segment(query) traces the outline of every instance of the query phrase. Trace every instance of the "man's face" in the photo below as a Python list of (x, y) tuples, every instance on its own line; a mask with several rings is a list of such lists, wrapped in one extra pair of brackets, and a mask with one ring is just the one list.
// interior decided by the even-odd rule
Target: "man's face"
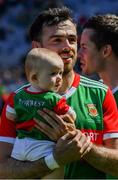
[(93, 29), (84, 29), (81, 36), (80, 43), (80, 48), (78, 54), (79, 60), (80, 58), (80, 63), (82, 71), (82, 75), (83, 74), (89, 75), (93, 73), (98, 73), (100, 72), (104, 62), (103, 59), (102, 54), (102, 50), (98, 50), (94, 42), (91, 41), (91, 36), (93, 35), (94, 31)]
[(64, 63), (64, 73), (67, 73), (72, 70), (77, 58), (77, 34), (75, 25), (69, 20), (62, 22), (57, 25), (51, 26), (44, 26), (43, 29), (42, 36), (41, 47), (43, 47), (54, 51), (58, 53), (61, 57)]

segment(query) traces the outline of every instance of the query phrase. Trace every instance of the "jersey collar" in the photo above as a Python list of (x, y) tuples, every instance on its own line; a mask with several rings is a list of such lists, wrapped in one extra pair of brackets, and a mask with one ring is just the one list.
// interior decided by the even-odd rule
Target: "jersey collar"
[(61, 96), (65, 97), (67, 99), (68, 98), (76, 91), (78, 84), (79, 86), (80, 80), (80, 75), (76, 73), (75, 72), (74, 80), (71, 87), (70, 87), (66, 93)]

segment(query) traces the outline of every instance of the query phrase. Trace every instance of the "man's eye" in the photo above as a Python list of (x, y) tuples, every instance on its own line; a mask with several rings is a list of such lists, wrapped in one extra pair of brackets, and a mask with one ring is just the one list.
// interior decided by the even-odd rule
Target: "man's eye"
[(81, 48), (85, 50), (86, 48), (87, 47), (83, 47)]
[(86, 46), (80, 46), (80, 49), (84, 49), (82, 50), (86, 49)]
[(72, 38), (74, 37), (70, 38), (69, 37), (69, 42), (74, 43), (77, 41), (76, 38)]
[(54, 42), (61, 42), (61, 39), (60, 38), (56, 38), (55, 40), (54, 38)]

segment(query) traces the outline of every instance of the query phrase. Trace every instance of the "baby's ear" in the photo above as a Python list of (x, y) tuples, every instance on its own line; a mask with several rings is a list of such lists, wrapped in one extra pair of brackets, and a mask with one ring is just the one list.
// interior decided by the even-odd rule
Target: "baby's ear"
[(33, 83), (37, 83), (38, 78), (37, 80), (37, 74), (33, 73), (31, 73), (30, 76), (30, 82)]

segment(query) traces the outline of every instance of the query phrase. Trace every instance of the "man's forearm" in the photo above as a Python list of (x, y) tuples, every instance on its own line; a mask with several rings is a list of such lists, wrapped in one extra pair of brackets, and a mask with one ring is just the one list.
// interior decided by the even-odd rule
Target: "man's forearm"
[(38, 160), (33, 162), (27, 162), (29, 161), (25, 162), (16, 160), (11, 158), (8, 158), (2, 162), (0, 162), (0, 179), (3, 178), (39, 178), (44, 176), (50, 173), (50, 171), (46, 166), (43, 160), (43, 159)]
[(118, 150), (116, 149), (112, 150), (114, 149), (110, 149), (100, 146), (102, 147), (100, 147), (93, 145), (92, 149), (84, 156), (84, 158), (87, 162), (93, 166), (98, 169), (114, 176), (118, 176)]
[(4, 142), (0, 142), (0, 179), (5, 178), (12, 178), (16, 179), (21, 178), (25, 179), (26, 178), (33, 178), (42, 177), (50, 173), (50, 171), (46, 165), (45, 164), (44, 160), (42, 159), (36, 161), (30, 162), (29, 161), (25, 162), (16, 160), (10, 157), (12, 152), (13, 144), (8, 143)]

